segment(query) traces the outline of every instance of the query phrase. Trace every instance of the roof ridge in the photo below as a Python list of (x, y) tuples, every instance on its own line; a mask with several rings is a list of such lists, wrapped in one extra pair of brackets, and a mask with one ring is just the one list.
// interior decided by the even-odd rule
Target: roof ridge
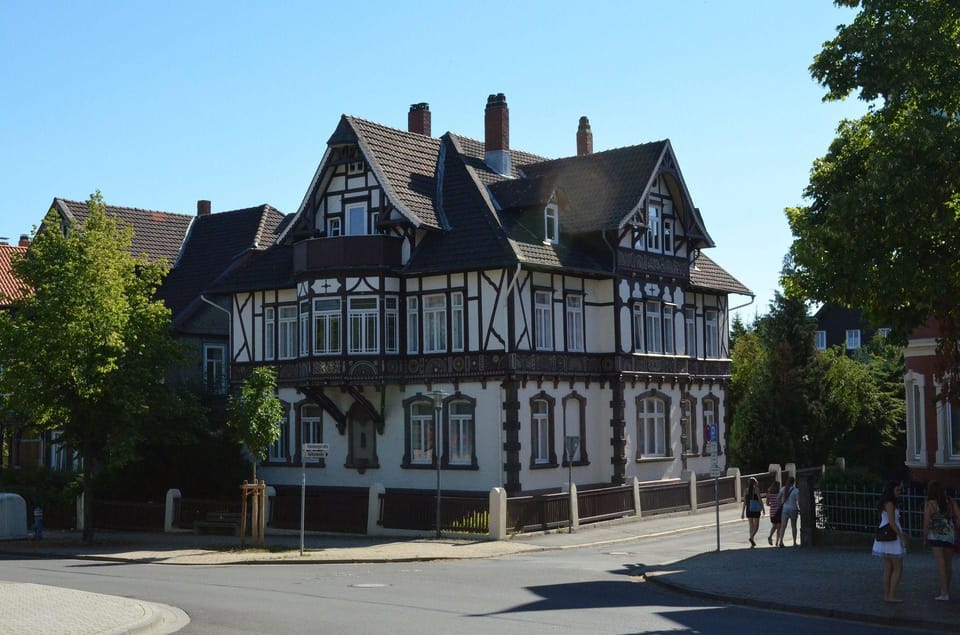
[[(194, 214), (187, 214), (179, 212), (172, 212), (161, 210), (156, 210), (105, 203), (105, 209), (121, 209), (131, 211), (150, 213), (156, 213), (174, 216), (179, 216), (187, 218), (193, 218)], [(79, 201), (57, 197), (55, 199), (67, 204), (72, 204), (86, 206), (86, 201)]]
[[(529, 151), (511, 148), (508, 150), (512, 153), (519, 153), (533, 157), (539, 158), (544, 160), (533, 164), (554, 160), (542, 155)], [(485, 147), (485, 142), (475, 138), (450, 131), (444, 133), (460, 139), (465, 140)]]
[(359, 122), (363, 124), (368, 124), (386, 130), (404, 135), (413, 139), (432, 142), (436, 144), (441, 144), (441, 138), (425, 135), (394, 127), (360, 117), (344, 114), (343, 116), (352, 122)]
[(594, 157), (602, 156), (633, 149), (642, 148), (660, 145), (667, 143), (670, 139), (666, 138), (660, 140), (612, 148), (584, 155), (575, 155), (553, 159), (548, 159), (544, 161), (525, 165), (523, 169), (531, 168), (546, 163), (555, 163), (581, 161), (587, 161)]

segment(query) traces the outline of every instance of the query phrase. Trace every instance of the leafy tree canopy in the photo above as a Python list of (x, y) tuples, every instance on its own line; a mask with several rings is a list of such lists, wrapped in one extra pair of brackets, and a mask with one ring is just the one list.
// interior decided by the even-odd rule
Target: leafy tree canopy
[(815, 161), (805, 195), (810, 204), (785, 210), (794, 237), (782, 280), (787, 295), (860, 308), (871, 323), (891, 325), (894, 339), (902, 344), (909, 332), (932, 319), (939, 323), (943, 336), (938, 345), (939, 372), (946, 396), (960, 395), (960, 387), (952, 375), (960, 366), (960, 271), (955, 254), (960, 238), (960, 4), (949, 0), (838, 0), (836, 4), (861, 9), (851, 24), (839, 27), (835, 38), (827, 42), (809, 70), (827, 90), (825, 100), (841, 100), (855, 93), (871, 105), (862, 118), (842, 121), (826, 155)]
[(238, 395), (231, 396), (228, 406), (228, 426), (235, 431), (247, 447), (253, 458), (253, 480), (256, 481), (256, 461), (265, 459), (269, 448), (280, 436), (280, 423), (284, 413), (282, 405), (276, 395), (276, 375), (273, 368), (262, 366), (254, 369), (250, 377), (243, 382)]
[[(6, 405), (24, 421), (38, 428), (60, 430), (63, 443), (79, 452), (83, 461), (85, 498), (89, 506), (93, 498), (91, 473), (101, 465), (121, 465), (135, 457), (135, 447), (165, 414), (178, 409), (176, 394), (162, 380), (164, 370), (178, 362), (182, 350), (169, 334), (170, 312), (155, 295), (164, 274), (163, 266), (130, 255), (132, 232), (107, 215), (99, 191), (88, 200), (88, 219), (64, 230), (55, 211), (50, 210), (25, 256), (14, 260), (12, 271), (27, 293), (12, 302), (10, 310), (0, 314), (0, 393), (6, 394)], [(84, 525), (92, 538), (92, 521)], [(88, 507), (86, 520), (93, 521)]]

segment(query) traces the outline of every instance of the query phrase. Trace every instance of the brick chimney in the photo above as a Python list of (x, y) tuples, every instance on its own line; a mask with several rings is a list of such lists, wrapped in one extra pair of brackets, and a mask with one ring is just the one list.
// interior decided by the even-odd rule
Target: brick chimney
[(589, 121), (585, 115), (579, 118), (579, 124), (576, 137), (577, 147), (577, 156), (585, 156), (593, 153), (593, 137)]
[(21, 234), (19, 238), (18, 247), (25, 248), (29, 247), (31, 242), (28, 234)]
[(412, 104), (408, 113), (408, 132), (429, 136), (431, 135), (431, 113), (429, 109), (429, 104), (425, 102)]
[(197, 216), (206, 216), (211, 214), (211, 200), (197, 200)]
[(509, 114), (506, 99), (502, 92), (495, 95), (489, 95), (485, 110), (485, 163), (493, 170), (504, 175), (509, 175), (511, 171), (511, 163), (509, 147)]

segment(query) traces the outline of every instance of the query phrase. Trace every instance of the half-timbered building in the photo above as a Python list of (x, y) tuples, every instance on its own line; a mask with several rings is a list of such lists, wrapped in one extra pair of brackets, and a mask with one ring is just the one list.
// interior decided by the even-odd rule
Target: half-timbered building
[(299, 208), (271, 248), (258, 251), (210, 291), (232, 296), (231, 380), (238, 384), (259, 364), (277, 368), (279, 395), (287, 410), (281, 436), (258, 473), (272, 485), (299, 485), (302, 443), (328, 443), (328, 458), (305, 460), (312, 486), (432, 489), (435, 469), (442, 469), (444, 489), (478, 492), (502, 485), (510, 493), (556, 489), (567, 482), (568, 466), (577, 485), (676, 478), (709, 471), (708, 432), (719, 428), (721, 464), (724, 459), (729, 373), (728, 296), (752, 293), (705, 254), (714, 244), (686, 185), (669, 139), (594, 153), (589, 121), (581, 117), (575, 156), (554, 160), (509, 148), (509, 109), (502, 93), (487, 99), (483, 142), (451, 133), (432, 137), (428, 104), (412, 105), (405, 131), (347, 115), (340, 119)]

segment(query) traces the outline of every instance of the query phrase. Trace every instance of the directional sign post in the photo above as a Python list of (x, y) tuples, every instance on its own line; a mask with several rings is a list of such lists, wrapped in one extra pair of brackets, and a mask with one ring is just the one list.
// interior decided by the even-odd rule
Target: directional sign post
[(710, 424), (708, 430), (709, 438), (707, 443), (711, 459), (711, 475), (714, 479), (715, 483), (716, 534), (717, 542), (717, 551), (720, 552), (720, 526), (719, 513), (720, 509), (719, 504), (719, 482), (720, 470), (718, 460), (718, 447), (719, 443), (718, 434), (718, 426), (715, 421)]
[(305, 487), (306, 481), (305, 460), (308, 458), (315, 459), (322, 459), (327, 457), (329, 452), (329, 443), (303, 443), (301, 451), (301, 507), (300, 530), (300, 556), (302, 557), (304, 553), (305, 511)]

